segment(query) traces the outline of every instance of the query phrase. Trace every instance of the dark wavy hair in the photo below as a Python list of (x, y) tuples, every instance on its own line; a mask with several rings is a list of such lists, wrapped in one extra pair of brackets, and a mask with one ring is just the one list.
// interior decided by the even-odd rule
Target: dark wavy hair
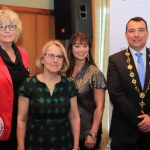
[(67, 53), (70, 65), (69, 68), (66, 73), (66, 76), (69, 77), (72, 75), (75, 65), (75, 61), (74, 56), (72, 52), (72, 46), (75, 45), (77, 40), (82, 44), (84, 43), (84, 44), (86, 43), (89, 47), (89, 60), (87, 59), (85, 60), (89, 62), (88, 63), (97, 67), (93, 59), (91, 51), (91, 47), (92, 47), (90, 38), (83, 33), (79, 32), (76, 32), (78, 33), (73, 34), (70, 39), (68, 44)]

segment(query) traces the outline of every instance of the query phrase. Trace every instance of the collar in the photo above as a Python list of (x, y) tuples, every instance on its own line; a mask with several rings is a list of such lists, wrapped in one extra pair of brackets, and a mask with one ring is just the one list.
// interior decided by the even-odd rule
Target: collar
[[(133, 56), (138, 52), (136, 51), (130, 47), (129, 48), (132, 55)], [(140, 52), (144, 55), (146, 56), (146, 45)]]

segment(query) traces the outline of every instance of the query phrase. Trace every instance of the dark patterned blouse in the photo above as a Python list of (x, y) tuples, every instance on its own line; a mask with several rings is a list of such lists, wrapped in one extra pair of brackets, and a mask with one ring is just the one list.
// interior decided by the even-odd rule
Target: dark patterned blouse
[[(78, 102), (78, 107), (80, 115), (81, 130), (80, 139), (85, 139), (85, 138), (88, 134), (91, 128), (93, 121), (93, 117), (95, 109), (95, 104), (93, 92), (94, 92), (94, 88), (99, 89), (106, 89), (106, 81), (104, 76), (102, 72), (96, 67), (92, 65), (90, 65), (87, 61), (82, 67), (81, 69), (77, 75), (74, 80), (76, 84), (78, 87), (78, 96), (77, 94)], [(101, 126), (100, 128), (100, 134), (101, 132)]]

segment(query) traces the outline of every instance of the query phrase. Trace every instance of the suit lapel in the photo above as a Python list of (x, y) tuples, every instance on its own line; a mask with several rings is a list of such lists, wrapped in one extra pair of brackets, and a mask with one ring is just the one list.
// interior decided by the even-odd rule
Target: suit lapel
[(28, 55), (26, 51), (22, 48), (18, 46), (18, 48), (22, 57), (22, 62), (25, 68), (25, 70), (26, 68), (28, 72), (30, 77), (33, 76), (31, 74), (31, 70), (29, 66), (28, 57)]
[(4, 63), (1, 56), (0, 57), (0, 70), (2, 74), (6, 77), (11, 84), (12, 84), (12, 82), (10, 74), (8, 69)]
[(134, 74), (134, 77), (137, 82), (138, 83), (136, 83), (140, 90), (141, 92), (142, 88), (140, 82), (139, 76), (137, 71), (135, 63), (133, 57), (129, 48), (127, 49), (129, 50), (131, 57), (130, 58), (130, 62), (133, 67), (132, 70)]
[(150, 49), (147, 48), (146, 51), (146, 73), (145, 80), (144, 89), (147, 88), (148, 83), (150, 79), (150, 67), (149, 62), (150, 64), (150, 56), (149, 58), (150, 53)]

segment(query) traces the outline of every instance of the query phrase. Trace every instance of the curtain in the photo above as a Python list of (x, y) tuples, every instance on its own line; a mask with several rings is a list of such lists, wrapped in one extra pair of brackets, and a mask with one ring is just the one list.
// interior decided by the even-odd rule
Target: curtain
[[(96, 64), (103, 73), (106, 78), (106, 76), (108, 63), (109, 49), (109, 12), (110, 0), (91, 0), (92, 2), (92, 6), (93, 32), (92, 46), (94, 59), (96, 63)], [(102, 138), (99, 150), (105, 150), (109, 149), (109, 138), (108, 134), (109, 130), (109, 100), (108, 93), (106, 90), (105, 102), (105, 106), (102, 123), (102, 127), (103, 131)]]

